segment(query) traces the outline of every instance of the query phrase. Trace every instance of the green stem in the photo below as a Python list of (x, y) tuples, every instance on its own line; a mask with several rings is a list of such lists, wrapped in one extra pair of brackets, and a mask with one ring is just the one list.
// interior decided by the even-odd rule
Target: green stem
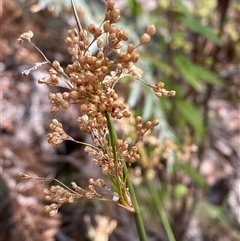
[[(123, 166), (124, 177), (126, 177), (127, 182), (127, 186), (128, 186), (132, 204), (133, 204), (134, 210), (135, 210), (134, 215), (135, 223), (136, 225), (139, 238), (140, 241), (147, 241), (147, 239), (145, 229), (143, 223), (142, 216), (141, 218), (141, 213), (139, 208), (138, 203), (133, 186), (132, 182), (129, 176), (128, 170), (125, 162)], [(107, 124), (109, 132), (109, 137), (110, 145), (111, 145), (114, 157), (114, 160), (116, 157), (116, 145), (115, 145), (118, 138), (114, 127), (109, 115), (110, 114), (106, 112)]]
[(105, 112), (105, 115), (107, 119), (107, 123), (109, 134), (109, 138), (110, 144), (112, 148), (114, 157), (115, 160), (116, 157), (116, 151), (115, 153), (116, 142), (118, 138), (113, 124), (111, 120), (111, 118), (109, 114), (110, 113)]
[(172, 231), (172, 229), (168, 220), (168, 218), (165, 211), (160, 198), (156, 189), (156, 188), (153, 183), (153, 180), (152, 180), (147, 177), (146, 178), (148, 184), (149, 190), (150, 188), (151, 195), (155, 204), (160, 217), (161, 217), (162, 222), (165, 230), (167, 234), (169, 241), (176, 241), (174, 235)]
[(135, 193), (133, 185), (131, 180), (128, 174), (128, 170), (125, 162), (124, 165), (124, 175), (126, 176), (127, 180), (127, 184), (128, 186), (131, 199), (133, 205), (135, 210), (134, 216), (135, 222), (136, 225), (139, 238), (140, 241), (147, 241), (147, 238), (143, 222), (140, 210), (139, 208), (137, 199)]
[[(113, 185), (119, 196), (120, 200), (124, 201), (123, 200), (122, 195), (121, 185), (119, 185), (119, 183), (117, 167), (118, 164), (116, 159), (116, 142), (118, 138), (112, 122), (109, 113), (105, 112), (105, 115), (107, 119), (107, 123), (109, 134), (109, 143), (112, 149), (112, 151), (116, 167), (116, 173), (117, 179), (111, 178), (111, 176), (109, 176), (110, 179)], [(124, 202), (123, 203), (124, 205)]]
[[(156, 188), (153, 182), (153, 179), (148, 177), (147, 173), (145, 176), (145, 179), (147, 182), (149, 190), (150, 190), (151, 196), (153, 199), (154, 204), (155, 204), (159, 215), (163, 224), (165, 230), (168, 237), (169, 241), (176, 241), (171, 227), (167, 216), (163, 206), (162, 203), (162, 202), (159, 196)], [(138, 145), (139, 151), (141, 155), (141, 159), (143, 167), (146, 173), (149, 168), (149, 162), (148, 162), (146, 153), (144, 147), (140, 145)]]

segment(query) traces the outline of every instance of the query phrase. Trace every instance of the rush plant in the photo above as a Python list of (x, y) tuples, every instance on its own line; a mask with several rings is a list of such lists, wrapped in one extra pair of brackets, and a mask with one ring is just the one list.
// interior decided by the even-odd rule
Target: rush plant
[[(65, 43), (71, 56), (71, 61), (64, 70), (58, 61), (50, 62), (39, 48), (32, 43), (33, 32), (31, 31), (22, 34), (18, 39), (19, 45), (25, 40), (35, 47), (44, 58), (45, 62), (37, 63), (30, 69), (24, 71), (23, 75), (27, 76), (31, 71), (45, 64), (50, 65), (49, 76), (40, 79), (39, 83), (54, 87), (64, 87), (65, 92), (50, 93), (49, 98), (52, 106), (50, 112), (55, 113), (61, 110), (66, 110), (73, 104), (79, 106), (82, 115), (78, 117), (79, 131), (87, 133), (92, 139), (92, 143), (83, 143), (75, 140), (65, 132), (63, 126), (58, 120), (54, 119), (50, 125), (52, 132), (48, 134), (47, 139), (55, 148), (64, 141), (69, 140), (85, 145), (85, 150), (92, 159), (93, 163), (101, 169), (102, 173), (108, 177), (113, 187), (108, 187), (103, 179), (93, 177), (89, 179), (88, 188), (80, 187), (74, 181), (71, 188), (61, 183), (44, 190), (45, 199), (53, 203), (46, 206), (45, 210), (50, 216), (54, 216), (62, 204), (72, 202), (77, 198), (95, 199), (114, 202), (118, 205), (128, 210), (134, 214), (140, 241), (147, 240), (137, 200), (128, 170), (129, 166), (140, 159), (137, 144), (144, 136), (146, 132), (158, 125), (159, 120), (148, 121), (144, 124), (140, 115), (135, 118), (136, 130), (136, 137), (132, 144), (125, 140), (118, 138), (114, 124), (120, 120), (130, 118), (132, 114), (116, 91), (115, 87), (122, 78), (128, 76), (140, 81), (149, 87), (157, 97), (167, 97), (175, 95), (175, 91), (166, 91), (162, 82), (151, 85), (142, 80), (142, 70), (135, 66), (139, 58), (137, 48), (148, 43), (157, 30), (154, 25), (149, 26), (146, 32), (140, 38), (138, 43), (123, 43), (128, 41), (128, 33), (114, 25), (120, 20), (120, 11), (115, 6), (113, 0), (106, 0), (106, 11), (102, 23), (98, 26), (91, 24), (85, 29), (81, 26), (73, 1), (71, 0), (73, 11), (76, 21), (77, 28), (68, 31)], [(48, 179), (34, 177), (21, 173), (20, 175), (25, 178), (33, 178), (48, 181)], [(98, 51), (91, 52), (92, 46)]]

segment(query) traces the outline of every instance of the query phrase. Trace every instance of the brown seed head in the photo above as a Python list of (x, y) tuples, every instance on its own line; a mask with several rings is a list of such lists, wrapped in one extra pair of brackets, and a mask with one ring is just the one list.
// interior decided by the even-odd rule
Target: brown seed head
[(155, 34), (156, 32), (156, 27), (154, 25), (150, 25), (147, 30), (147, 34), (149, 34), (151, 36)]
[(149, 34), (145, 33), (141, 36), (140, 40), (140, 44), (142, 45), (147, 44), (150, 40), (151, 38)]

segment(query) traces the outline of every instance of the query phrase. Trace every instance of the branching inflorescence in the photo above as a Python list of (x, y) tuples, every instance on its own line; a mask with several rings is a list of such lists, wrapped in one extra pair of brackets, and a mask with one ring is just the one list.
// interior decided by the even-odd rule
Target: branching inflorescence
[[(88, 189), (83, 189), (72, 182), (72, 189), (65, 187), (53, 186), (49, 189), (44, 189), (45, 199), (54, 202), (53, 204), (46, 206), (46, 210), (50, 215), (54, 215), (62, 204), (71, 202), (76, 198), (95, 198), (105, 200), (112, 200), (121, 206), (131, 211), (135, 212), (126, 182), (127, 177), (124, 171), (124, 165), (133, 163), (140, 158), (136, 144), (144, 135), (148, 130), (158, 125), (158, 120), (148, 121), (144, 125), (140, 116), (136, 117), (136, 140), (130, 145), (125, 141), (117, 138), (112, 119), (130, 118), (131, 113), (115, 91), (115, 86), (123, 77), (128, 76), (132, 77), (142, 82), (150, 87), (158, 97), (165, 96), (175, 96), (175, 91), (168, 91), (164, 89), (164, 85), (161, 81), (155, 85), (150, 85), (142, 80), (142, 70), (136, 67), (135, 64), (139, 58), (139, 53), (135, 52), (138, 47), (148, 43), (156, 30), (154, 25), (149, 26), (146, 32), (141, 36), (138, 44), (129, 43), (124, 51), (123, 42), (128, 41), (128, 35), (121, 29), (115, 26), (120, 18), (120, 13), (119, 9), (115, 8), (113, 0), (106, 0), (107, 10), (103, 21), (98, 28), (91, 23), (85, 31), (82, 27), (75, 11), (74, 12), (78, 28), (73, 30), (69, 30), (65, 42), (68, 47), (68, 51), (71, 56), (71, 62), (64, 71), (58, 61), (50, 62), (45, 56), (31, 41), (34, 34), (30, 31), (21, 35), (18, 40), (21, 44), (25, 39), (34, 46), (43, 56), (46, 62), (36, 63), (34, 67), (22, 73), (26, 76), (33, 70), (46, 63), (51, 65), (49, 72), (49, 77), (41, 78), (39, 82), (55, 87), (63, 87), (67, 90), (62, 93), (50, 93), (49, 96), (52, 106), (51, 110), (53, 113), (57, 112), (61, 109), (68, 109), (71, 104), (78, 104), (83, 115), (78, 118), (79, 127), (81, 131), (85, 132), (92, 136), (92, 144), (85, 143), (85, 150), (89, 156), (93, 156), (92, 162), (101, 168), (103, 174), (108, 176), (113, 186), (114, 191), (110, 190), (102, 179), (90, 179)], [(47, 140), (55, 147), (65, 140), (71, 140), (77, 142), (63, 130), (62, 124), (54, 118), (50, 126), (52, 133), (48, 134)], [(104, 196), (96, 191), (95, 187), (102, 189), (106, 192), (111, 195), (111, 198)], [(95, 52), (90, 52), (93, 46), (95, 47)], [(20, 174), (26, 178), (31, 178), (25, 174)], [(60, 82), (59, 78), (63, 79), (64, 83)]]

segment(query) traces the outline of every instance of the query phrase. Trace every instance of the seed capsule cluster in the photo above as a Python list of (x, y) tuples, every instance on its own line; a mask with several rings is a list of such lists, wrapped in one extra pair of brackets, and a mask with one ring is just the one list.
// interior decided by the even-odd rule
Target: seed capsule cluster
[[(173, 96), (176, 92), (164, 90), (164, 84), (160, 82), (155, 85), (150, 85), (141, 80), (142, 74), (142, 70), (136, 67), (135, 64), (139, 58), (139, 54), (135, 50), (142, 45), (147, 44), (155, 33), (156, 29), (154, 25), (149, 26), (146, 32), (139, 39), (139, 44), (130, 43), (124, 48), (122, 44), (128, 40), (128, 35), (124, 30), (119, 28), (115, 24), (120, 20), (120, 11), (116, 8), (113, 0), (106, 0), (106, 11), (103, 22), (98, 26), (91, 24), (85, 29), (82, 28), (77, 16), (75, 14), (78, 29), (69, 30), (65, 42), (68, 48), (68, 52), (71, 56), (71, 61), (64, 70), (58, 61), (53, 61), (49, 70), (49, 77), (42, 78), (38, 81), (52, 87), (59, 86), (65, 87), (66, 91), (62, 93), (58, 92), (49, 94), (49, 98), (52, 105), (51, 111), (54, 113), (62, 109), (68, 109), (71, 104), (77, 104), (82, 113), (77, 119), (80, 131), (90, 134), (92, 138), (93, 145), (87, 144), (85, 150), (89, 156), (93, 157), (92, 162), (101, 168), (102, 172), (108, 176), (119, 193), (114, 195), (114, 200), (120, 200), (119, 205), (123, 206), (129, 210), (133, 211), (123, 171), (124, 161), (130, 165), (140, 158), (136, 145), (138, 141), (142, 139), (146, 132), (158, 124), (158, 120), (149, 121), (143, 124), (140, 115), (136, 119), (136, 139), (132, 145), (120, 139), (116, 141), (111, 140), (111, 129), (110, 124), (113, 120), (111, 119), (120, 120), (123, 118), (130, 118), (131, 114), (123, 100), (119, 97), (115, 90), (115, 86), (123, 76), (131, 76), (141, 81), (152, 89), (158, 97), (165, 96)], [(56, 203), (46, 206), (45, 210), (51, 216), (55, 215), (62, 204), (71, 202), (76, 198), (104, 198), (100, 193), (96, 191), (95, 187), (102, 188), (108, 192), (111, 193), (102, 179), (90, 179), (88, 189), (83, 189), (72, 182), (72, 189), (66, 189), (59, 186), (53, 186), (49, 189), (44, 189), (45, 199)], [(49, 143), (56, 147), (65, 140), (76, 141), (64, 132), (62, 125), (55, 119), (53, 119), (50, 127), (53, 132), (48, 134), (47, 139)], [(17, 42), (21, 43), (25, 40), (32, 44), (31, 39), (34, 33), (30, 32), (21, 35)], [(36, 64), (33, 68), (24, 72), (25, 75), (40, 65)], [(43, 63), (50, 63), (40, 50), (33, 44), (40, 52), (47, 61)], [(93, 46), (95, 51), (91, 52)]]
[(48, 142), (53, 144), (55, 147), (62, 143), (63, 141), (68, 140), (73, 140), (73, 138), (65, 133), (65, 132), (62, 127), (62, 124), (55, 119), (53, 119), (51, 125), (50, 123), (50, 128), (51, 128), (53, 132), (48, 134), (47, 136), (47, 140)]
[[(95, 198), (103, 198), (101, 194), (100, 193), (96, 191), (95, 187), (98, 187), (104, 190), (105, 193), (109, 193), (109, 195), (114, 196), (110, 189), (107, 188), (104, 180), (103, 179), (99, 179), (95, 180), (91, 177), (89, 180), (88, 190), (83, 189), (80, 187), (74, 182), (72, 182), (72, 189), (73, 190), (64, 188), (58, 185), (54, 185), (49, 188), (49, 189), (45, 188), (43, 191), (44, 196), (46, 201), (54, 202), (49, 205), (45, 206), (45, 211), (50, 215), (48, 216), (53, 216), (57, 214), (58, 210), (61, 206), (62, 204), (67, 203), (71, 203), (77, 198), (84, 198), (88, 199)], [(35, 179), (37, 178), (36, 176)]]

